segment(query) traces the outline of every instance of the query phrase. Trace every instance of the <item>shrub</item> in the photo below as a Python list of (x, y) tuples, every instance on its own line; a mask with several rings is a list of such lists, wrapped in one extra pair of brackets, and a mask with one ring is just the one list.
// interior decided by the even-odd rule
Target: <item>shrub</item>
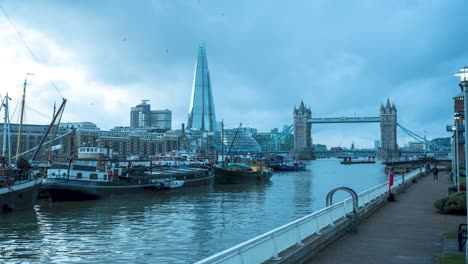
[(454, 192), (447, 196), (438, 200), (433, 205), (443, 213), (448, 214), (466, 214), (466, 193), (464, 192)]

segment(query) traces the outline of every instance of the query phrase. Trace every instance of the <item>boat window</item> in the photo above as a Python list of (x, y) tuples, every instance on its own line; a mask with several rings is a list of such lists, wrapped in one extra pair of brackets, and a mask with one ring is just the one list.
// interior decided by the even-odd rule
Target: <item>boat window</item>
[(82, 179), (82, 173), (81, 172), (77, 173), (76, 179), (77, 178), (78, 179)]
[(108, 175), (104, 174), (103, 178), (106, 182), (107, 178), (107, 176)]
[(90, 175), (90, 179), (93, 180), (97, 180), (98, 179), (98, 175), (95, 173), (91, 173)]

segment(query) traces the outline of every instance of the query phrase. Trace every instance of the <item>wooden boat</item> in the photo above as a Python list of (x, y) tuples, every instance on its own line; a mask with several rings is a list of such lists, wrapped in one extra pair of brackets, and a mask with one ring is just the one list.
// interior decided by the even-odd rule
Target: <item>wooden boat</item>
[(78, 200), (95, 199), (113, 195), (133, 193), (146, 190), (150, 190), (159, 192), (185, 188), (212, 185), (214, 181), (214, 174), (211, 169), (203, 168), (163, 168), (152, 166), (141, 165), (141, 161), (136, 164), (132, 164), (132, 161), (128, 161), (126, 167), (118, 166), (110, 157), (110, 150), (107, 148), (91, 147), (79, 147), (78, 157), (70, 160), (68, 164), (62, 163), (52, 163), (48, 170), (47, 177), (44, 181), (41, 191), (41, 196), (49, 197), (52, 200)]
[[(2, 167), (0, 170), (0, 211), (6, 212), (16, 210), (32, 209), (36, 202), (41, 184), (43, 180), (42, 174), (38, 171), (29, 166), (20, 167)], [(21, 160), (20, 164), (26, 164), (27, 160)]]
[[(27, 81), (25, 78), (22, 103), (17, 145), (17, 151), (13, 161), (7, 154), (6, 148), (7, 144), (6, 141), (9, 121), (8, 104), (9, 97), (7, 95), (2, 103), (5, 108), (5, 115), (3, 145), (3, 152), (0, 158), (0, 210), (4, 212), (17, 210), (32, 209), (36, 202), (38, 195), (45, 173), (42, 168), (34, 167), (30, 164), (35, 160), (51, 129), (58, 117), (62, 115), (66, 103), (66, 99), (64, 99), (47, 130), (43, 135), (41, 140), (37, 147), (25, 152), (20, 153), (21, 139), (21, 134), (23, 119), (23, 113)], [(29, 161), (21, 156), (25, 154), (34, 150), (34, 153)]]
[(260, 183), (269, 181), (273, 174), (273, 170), (265, 165), (265, 160), (252, 160), (247, 163), (228, 163), (227, 166), (214, 166), (215, 176), (215, 182), (219, 184), (229, 184), (252, 183)]

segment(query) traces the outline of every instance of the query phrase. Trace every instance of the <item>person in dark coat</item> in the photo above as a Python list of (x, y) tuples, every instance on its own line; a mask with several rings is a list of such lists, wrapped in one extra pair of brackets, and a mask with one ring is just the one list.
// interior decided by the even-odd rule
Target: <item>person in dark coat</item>
[(433, 179), (436, 180), (438, 179), (438, 176), (439, 170), (437, 166), (436, 164), (432, 171), (433, 175)]

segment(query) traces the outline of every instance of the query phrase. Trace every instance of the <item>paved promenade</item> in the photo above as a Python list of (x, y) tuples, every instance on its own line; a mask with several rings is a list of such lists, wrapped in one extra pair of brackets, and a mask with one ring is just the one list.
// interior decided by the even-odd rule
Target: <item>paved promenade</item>
[[(451, 231), (456, 231), (459, 224), (466, 223), (466, 216), (457, 216), (440, 214), (434, 206), (434, 201), (446, 195), (449, 186), (447, 173), (444, 171), (439, 174), (439, 180), (433, 180), (432, 175), (420, 178), (417, 183), (409, 184), (404, 192), (396, 195), (396, 202), (389, 202), (368, 218), (361, 222), (356, 233), (350, 232), (317, 254), (309, 263), (318, 263), (322, 264), (333, 263), (347, 264), (358, 263), (388, 263), (417, 264), (438, 263), (438, 257), (444, 249), (447, 253), (447, 245), (443, 245), (442, 234)], [(456, 251), (452, 245), (448, 250)]]

